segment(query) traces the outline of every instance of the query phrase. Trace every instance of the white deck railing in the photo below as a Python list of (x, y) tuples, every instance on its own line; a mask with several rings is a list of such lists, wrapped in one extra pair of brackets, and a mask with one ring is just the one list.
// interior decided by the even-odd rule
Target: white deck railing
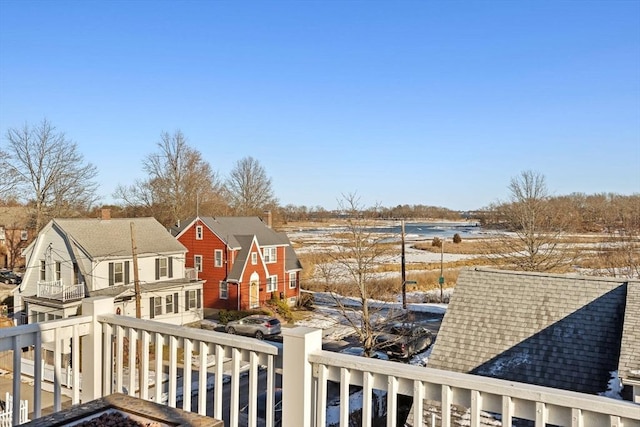
[[(86, 402), (117, 391), (176, 407), (181, 402), (182, 409), (205, 414), (208, 402), (214, 418), (227, 419), (229, 427), (237, 427), (241, 393), (247, 393), (249, 402), (256, 402), (258, 393), (267, 390), (267, 407), (273, 407), (277, 375), (282, 374), (283, 427), (327, 426), (328, 390), (331, 383), (339, 383), (340, 400), (338, 422), (340, 426), (350, 425), (350, 386), (362, 387), (362, 426), (371, 426), (375, 410), (371, 404), (373, 395), (384, 397), (386, 404), (386, 426), (395, 426), (399, 396), (413, 397), (413, 418), (407, 421), (414, 426), (432, 425), (423, 416), (423, 401), (435, 402), (439, 408), (437, 426), (453, 426), (452, 407), (466, 408), (471, 426), (480, 426), (481, 414), (488, 412), (500, 418), (503, 426), (510, 426), (515, 417), (532, 420), (536, 427), (543, 427), (547, 424), (582, 427), (597, 426), (640, 427), (640, 405), (601, 397), (475, 376), (339, 354), (323, 351), (321, 331), (304, 327), (283, 328), (283, 348), (250, 338), (113, 315), (113, 299), (90, 298), (83, 301), (83, 316), (0, 330), (0, 351), (13, 350), (13, 372), (22, 372), (21, 348), (33, 347), (36, 361), (42, 357), (42, 345), (55, 350), (54, 382), (46, 386), (53, 389), (53, 410), (60, 411), (63, 388), (73, 403)], [(35, 363), (33, 376), (32, 419), (40, 417), (42, 412), (42, 389), (45, 382), (40, 364)], [(82, 373), (78, 363), (73, 363), (72, 385), (67, 387), (61, 383), (61, 354), (67, 352), (68, 342), (71, 346), (72, 360), (82, 360)], [(20, 375), (14, 375), (12, 395), (20, 396), (21, 386)], [(249, 425), (255, 425), (257, 409), (255, 404), (249, 404)], [(19, 399), (13, 401), (13, 424), (18, 425)], [(239, 387), (244, 372), (248, 372), (248, 389)], [(229, 402), (229, 412), (223, 411), (223, 399)], [(257, 378), (266, 371), (266, 382)], [(274, 423), (271, 417), (265, 425), (272, 427)], [(141, 363), (136, 367), (137, 352)], [(78, 345), (82, 338), (82, 355)], [(193, 387), (195, 400), (191, 401)]]
[(39, 281), (37, 285), (37, 297), (51, 299), (63, 302), (85, 298), (85, 287), (83, 283), (69, 285), (65, 284), (60, 280), (55, 280), (53, 281)]

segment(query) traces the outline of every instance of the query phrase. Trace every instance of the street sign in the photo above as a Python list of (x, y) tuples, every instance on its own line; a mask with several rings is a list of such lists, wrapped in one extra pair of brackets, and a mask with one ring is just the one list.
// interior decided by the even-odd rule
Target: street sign
[(444, 284), (445, 281), (443, 276), (440, 276), (439, 279), (439, 283), (440, 285)]

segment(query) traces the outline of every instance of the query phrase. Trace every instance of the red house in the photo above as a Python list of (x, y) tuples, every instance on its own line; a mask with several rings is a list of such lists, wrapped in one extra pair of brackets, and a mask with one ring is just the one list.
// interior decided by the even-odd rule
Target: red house
[(286, 299), (290, 305), (294, 304), (300, 296), (299, 275), (302, 267), (286, 234), (277, 232), (257, 217), (198, 217), (175, 226), (171, 231), (179, 242), (187, 247), (186, 267), (194, 267), (198, 273), (198, 278), (205, 281), (203, 288), (203, 303), (206, 308), (241, 310), (257, 308), (272, 298)]

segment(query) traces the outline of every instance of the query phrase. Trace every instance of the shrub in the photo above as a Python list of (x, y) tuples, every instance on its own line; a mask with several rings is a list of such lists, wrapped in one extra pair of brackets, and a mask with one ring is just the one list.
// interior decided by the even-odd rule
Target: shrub
[(461, 243), (462, 239), (459, 233), (455, 233), (453, 237), (453, 242), (454, 244), (458, 244)]
[(438, 237), (434, 237), (432, 241), (432, 246), (435, 247), (440, 247), (442, 246), (442, 242), (440, 238)]

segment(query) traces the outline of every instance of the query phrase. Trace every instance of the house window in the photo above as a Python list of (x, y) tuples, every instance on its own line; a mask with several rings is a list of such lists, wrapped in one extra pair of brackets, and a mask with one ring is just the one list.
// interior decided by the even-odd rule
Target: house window
[(22, 230), (21, 233), (21, 239), (22, 241), (26, 241), (28, 238), (28, 231), (24, 230)]
[(290, 289), (292, 289), (296, 288), (297, 284), (297, 273), (295, 272), (291, 272), (293, 273), (289, 273), (289, 285)]
[(194, 255), (194, 268), (195, 268), (197, 272), (202, 272), (202, 256), (200, 255)]
[(228, 283), (225, 281), (220, 281), (219, 290), (220, 288), (219, 297), (221, 299), (228, 299)]
[(257, 254), (256, 252), (252, 252), (251, 255), (251, 261), (252, 265), (256, 265), (257, 263)]
[(40, 263), (40, 279), (41, 281), (45, 281), (46, 279), (46, 262), (45, 260), (41, 260)]
[(61, 263), (60, 261), (56, 261), (55, 266), (55, 280), (61, 280)]
[(185, 303), (187, 310), (196, 308), (199, 309), (201, 308), (201, 289), (195, 290), (186, 290), (185, 295), (186, 300)]
[(222, 267), (223, 263), (223, 254), (222, 250), (215, 250), (214, 253), (214, 267)]
[(160, 297), (155, 297), (154, 300), (154, 315), (157, 316), (162, 314), (162, 298)]
[(172, 313), (174, 312), (174, 308), (173, 295), (170, 294), (165, 297), (165, 305), (166, 313)]
[(168, 275), (168, 267), (167, 258), (159, 258), (159, 276), (162, 277), (167, 277)]
[(124, 270), (123, 263), (121, 262), (116, 262), (114, 263), (113, 264), (113, 281), (110, 285), (117, 284), (124, 284)]
[(203, 238), (203, 226), (199, 225), (197, 226), (196, 227), (196, 240), (202, 240)]
[(271, 276), (267, 278), (267, 292), (275, 292), (277, 289), (277, 275), (275, 276)]
[(277, 252), (275, 247), (266, 247), (268, 248), (263, 248), (263, 258), (264, 256), (265, 263), (273, 263), (277, 261), (277, 258), (276, 254)]

